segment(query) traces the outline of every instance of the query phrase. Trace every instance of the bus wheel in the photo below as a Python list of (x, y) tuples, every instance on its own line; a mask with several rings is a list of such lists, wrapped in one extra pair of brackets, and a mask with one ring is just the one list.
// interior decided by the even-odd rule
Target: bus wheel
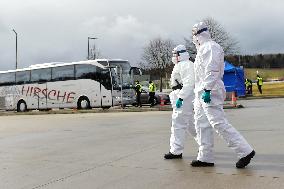
[(20, 100), (17, 105), (17, 112), (23, 112), (27, 111), (27, 106), (24, 100)]
[(77, 109), (90, 109), (90, 102), (88, 98), (86, 97), (80, 97), (77, 103)]

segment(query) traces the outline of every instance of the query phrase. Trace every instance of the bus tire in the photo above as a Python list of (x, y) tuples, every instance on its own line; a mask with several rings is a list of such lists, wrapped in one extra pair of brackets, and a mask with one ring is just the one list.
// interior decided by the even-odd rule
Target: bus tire
[(77, 103), (77, 109), (90, 109), (90, 102), (88, 98), (84, 96), (82, 97), (80, 97)]
[(24, 100), (20, 100), (17, 105), (17, 112), (26, 112), (27, 110), (27, 106), (25, 101)]

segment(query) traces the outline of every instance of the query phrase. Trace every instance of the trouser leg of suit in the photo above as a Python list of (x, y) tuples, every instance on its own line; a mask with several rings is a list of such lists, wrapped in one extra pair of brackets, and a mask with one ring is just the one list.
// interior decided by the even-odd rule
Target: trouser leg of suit
[[(216, 132), (224, 139), (229, 147), (234, 150), (239, 158), (244, 157), (251, 153), (253, 149), (239, 132), (229, 123), (225, 117), (225, 114), (223, 109), (223, 105), (219, 103), (220, 101), (221, 92), (217, 91), (216, 93), (212, 92), (211, 99), (213, 104), (207, 104), (203, 102), (200, 95), (198, 99), (198, 103), (197, 108), (200, 108), (200, 114), (203, 114), (201, 118), (196, 116), (195, 118), (200, 120), (196, 122), (198, 128), (197, 130), (197, 134), (200, 140), (200, 144), (198, 156), (197, 160), (208, 162), (214, 162), (213, 151), (213, 140), (214, 134), (212, 128), (213, 127)], [(210, 126), (211, 126), (211, 130), (210, 131)]]
[(213, 151), (214, 143), (214, 133), (213, 128), (210, 124), (206, 116), (202, 106), (202, 101), (201, 103), (200, 98), (195, 98), (194, 105), (194, 117), (197, 136), (199, 146), (199, 150), (197, 160), (203, 161), (204, 162), (213, 163), (214, 161), (214, 155)]
[(177, 155), (183, 153), (185, 138), (186, 138), (186, 134), (190, 132), (191, 136), (196, 137), (196, 132), (194, 123), (193, 110), (193, 102), (192, 102), (194, 97), (192, 96), (183, 100), (183, 104), (181, 108), (176, 108), (175, 104), (178, 97), (172, 92), (170, 96), (173, 109), (172, 116), (171, 136), (170, 139), (170, 152), (173, 154)]

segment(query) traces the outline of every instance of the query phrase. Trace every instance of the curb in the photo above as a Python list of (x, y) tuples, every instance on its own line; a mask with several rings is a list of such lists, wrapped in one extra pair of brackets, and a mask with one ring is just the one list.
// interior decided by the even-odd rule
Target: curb
[(248, 100), (263, 99), (269, 99), (280, 98), (284, 98), (284, 96), (248, 96), (246, 97), (238, 97), (238, 100)]
[(44, 111), (35, 110), (26, 112), (6, 111), (0, 112), (0, 116), (6, 116), (25, 115), (37, 115), (56, 114), (73, 114), (92, 113), (98, 113), (117, 112), (138, 112), (157, 111), (172, 111), (171, 106), (170, 108), (165, 106), (161, 107), (157, 106), (158, 107), (146, 108), (135, 108), (137, 107), (121, 108), (115, 107), (105, 110), (100, 108), (88, 110), (67, 109), (61, 110), (54, 110)]

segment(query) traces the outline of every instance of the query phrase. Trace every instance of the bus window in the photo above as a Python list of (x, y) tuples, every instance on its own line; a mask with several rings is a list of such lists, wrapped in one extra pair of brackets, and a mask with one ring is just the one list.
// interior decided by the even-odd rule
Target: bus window
[(87, 65), (81, 64), (83, 65), (76, 65), (75, 68), (76, 72), (75, 75), (76, 79), (94, 79), (96, 72), (96, 66), (92, 65)]
[(55, 81), (59, 81), (70, 80), (74, 79), (74, 65), (67, 65), (69, 66), (64, 66), (56, 67), (52, 68), (52, 80)]
[(49, 68), (43, 68), (45, 69), (40, 69), (32, 70), (31, 73), (31, 82), (46, 82), (51, 80), (51, 69)]
[(15, 72), (11, 72), (9, 73), (4, 73), (0, 74), (0, 84), (1, 86), (6, 85), (14, 85), (15, 83)]
[(19, 71), (21, 72), (16, 72), (16, 83), (19, 84), (25, 84), (30, 82), (30, 71)]

